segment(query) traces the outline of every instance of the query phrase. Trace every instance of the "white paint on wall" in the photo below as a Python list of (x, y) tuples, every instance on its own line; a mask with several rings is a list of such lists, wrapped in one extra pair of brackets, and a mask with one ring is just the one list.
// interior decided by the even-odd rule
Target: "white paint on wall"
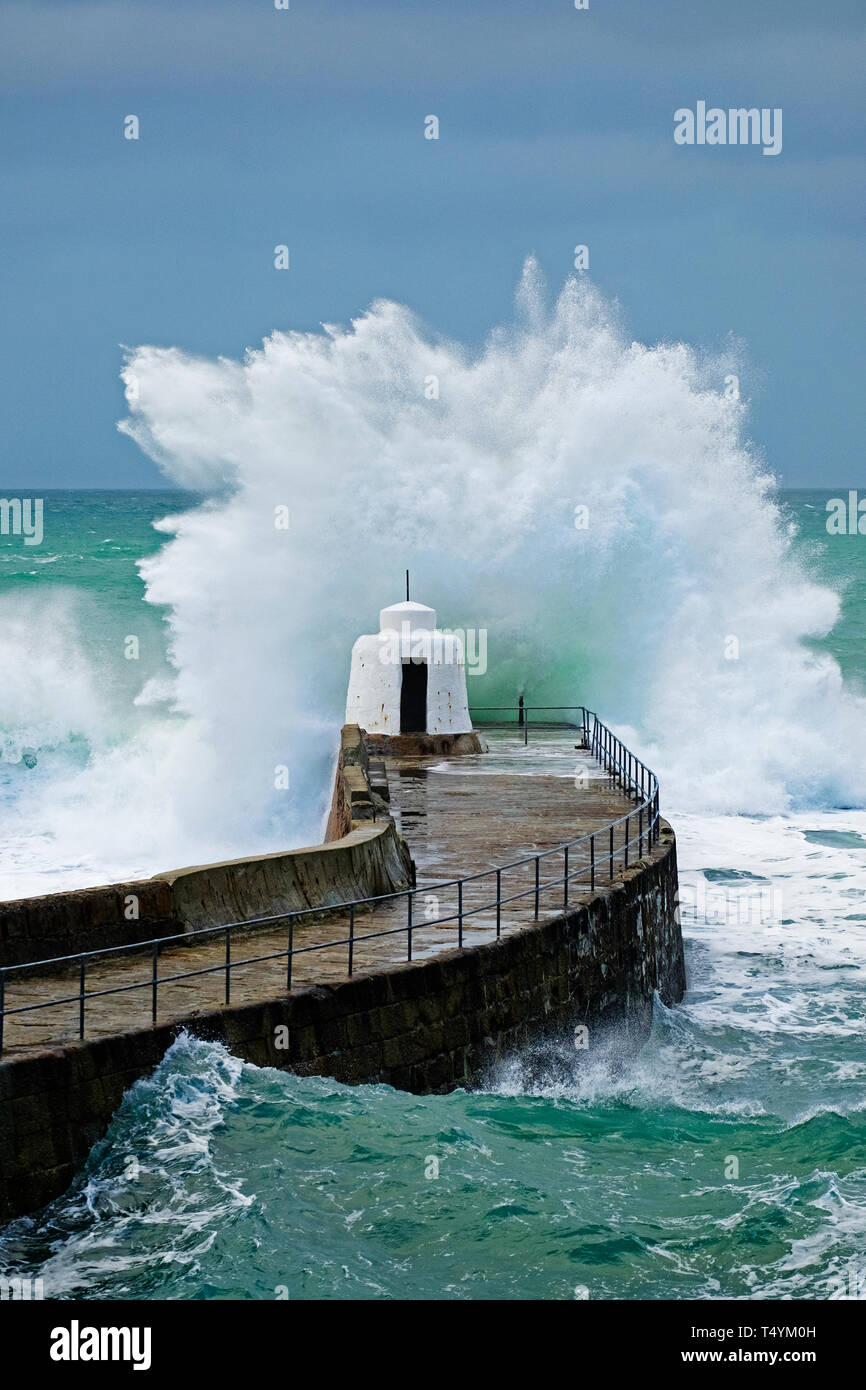
[(345, 722), (357, 724), (369, 732), (390, 735), (400, 734), (401, 693), (404, 663), (425, 661), (428, 666), (426, 733), (433, 734), (470, 732), (472, 728), (467, 699), (465, 656), (461, 639), (455, 635), (437, 630), (435, 610), (417, 602), (403, 602), (380, 610), (380, 633), (360, 636), (353, 646)]

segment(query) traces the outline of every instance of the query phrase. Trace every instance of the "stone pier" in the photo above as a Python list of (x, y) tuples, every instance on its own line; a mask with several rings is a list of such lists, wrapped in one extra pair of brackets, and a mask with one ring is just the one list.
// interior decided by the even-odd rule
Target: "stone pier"
[[(85, 1002), (85, 1038), (79, 1042), (79, 969), (56, 966), (6, 976), (6, 1008), (63, 999), (51, 1007), (7, 1016), (0, 1068), (0, 1217), (31, 1211), (63, 1191), (110, 1120), (126, 1088), (154, 1067), (181, 1027), (221, 1042), (247, 1061), (356, 1082), (385, 1082), (417, 1093), (478, 1083), (495, 1060), (544, 1030), (574, 1025), (622, 1028), (635, 1044), (648, 1034), (655, 991), (670, 1005), (685, 988), (673, 833), (664, 822), (652, 850), (645, 840), (632, 848), (626, 865), (621, 824), (610, 857), (608, 824), (631, 814), (631, 835), (640, 832), (634, 806), (569, 731), (534, 731), (527, 750), (513, 735), (491, 738), (490, 753), (449, 757), (399, 754), (381, 762), (352, 727), (344, 730), (329, 829), (334, 839), (315, 849), (203, 867), (152, 879), (145, 899), (155, 907), (138, 939), (171, 933), (183, 938), (158, 950), (157, 1021), (153, 1022), (153, 951), (148, 945), (88, 962), (86, 989), (107, 992)], [(0, 906), (0, 966), (25, 959), (28, 932), (41, 942), (54, 931), (67, 949), (103, 949), (112, 938), (106, 894), (118, 903), (142, 884), (87, 890), (103, 908), (70, 933), (62, 915), (64, 899), (79, 922), (81, 894)], [(350, 915), (341, 905), (353, 897), (397, 893), (411, 883), (415, 863), (411, 913), (405, 893)], [(226, 932), (192, 936), (195, 927), (239, 920), (230, 937), (230, 996), (226, 1003)], [(288, 912), (309, 911), (292, 929), (291, 989), (288, 985)], [(565, 842), (595, 836), (570, 849), (566, 869)], [(50, 921), (40, 925), (38, 903)]]

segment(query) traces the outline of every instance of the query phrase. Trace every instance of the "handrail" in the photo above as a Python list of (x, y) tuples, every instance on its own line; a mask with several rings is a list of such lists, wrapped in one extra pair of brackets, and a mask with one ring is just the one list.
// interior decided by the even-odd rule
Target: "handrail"
[[(621, 791), (636, 802), (634, 809), (586, 834), (547, 850), (458, 878), (324, 906), (297, 909), (134, 942), (0, 968), (0, 1053), (3, 1049), (5, 1017), (76, 1002), (79, 1007), (79, 1039), (84, 1038), (86, 1000), (141, 989), (151, 990), (153, 1024), (157, 1022), (158, 986), (211, 973), (225, 973), (225, 1002), (230, 1003), (231, 970), (269, 960), (286, 959), (286, 989), (291, 990), (294, 956), (348, 945), (348, 975), (354, 974), (354, 953), (358, 944), (397, 934), (407, 934), (407, 959), (411, 961), (413, 931), (458, 923), (458, 947), (462, 947), (464, 919), (496, 909), (496, 939), (501, 935), (502, 907), (533, 895), (535, 920), (539, 919), (541, 895), (553, 887), (562, 889), (562, 910), (568, 910), (570, 884), (580, 879), (594, 893), (600, 866), (607, 862), (608, 881), (613, 881), (618, 853), (625, 871), (629, 866), (629, 850), (637, 844), (639, 858), (659, 841), (659, 787), (657, 778), (589, 708), (564, 706), (521, 706), (479, 707), (479, 711), (515, 710), (525, 718), (527, 710), (566, 711), (580, 714), (581, 743), (611, 775)], [(76, 993), (12, 1008), (6, 1006), (7, 978), (19, 972), (77, 964), (80, 984)], [(87, 991), (86, 963), (96, 956), (103, 959), (152, 947), (152, 973), (140, 982)], [(219, 964), (167, 976), (158, 975), (160, 947), (222, 933), (225, 937), (225, 960)], [(289, 925), (288, 949), (241, 960), (231, 959), (231, 932), (274, 922)], [(294, 946), (295, 921), (337, 912), (349, 914), (349, 935), (313, 945)], [(407, 899), (407, 923), (362, 935), (355, 933), (355, 911)], [(455, 886), (458, 891), (458, 912), (419, 923), (413, 921), (413, 901), (419, 893), (430, 896)], [(496, 876), (496, 897), (478, 906), (464, 907), (463, 886)], [(502, 895), (502, 875), (529, 864), (535, 864), (534, 882), (521, 892)], [(563, 874), (541, 881), (540, 863), (557, 855), (564, 855)], [(569, 872), (570, 853), (581, 845), (587, 847), (590, 861)], [(596, 854), (596, 843), (607, 838), (606, 852)], [(625, 826), (617, 853), (616, 831)], [(635, 818), (638, 823), (638, 835), (628, 833)]]
[(528, 715), (530, 711), (586, 712), (584, 707), (536, 705), (529, 706), (524, 703), (524, 699), (521, 695), (517, 705), (499, 706), (476, 706), (470, 707), (469, 713), (515, 712), (518, 726), (524, 730), (524, 745), (528, 745), (529, 727), (530, 723)]

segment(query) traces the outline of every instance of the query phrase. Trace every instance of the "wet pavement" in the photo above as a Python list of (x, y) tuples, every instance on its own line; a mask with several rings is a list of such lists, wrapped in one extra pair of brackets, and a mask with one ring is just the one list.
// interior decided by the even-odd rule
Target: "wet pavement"
[[(417, 865), (415, 892), (351, 915), (338, 910), (294, 924), (291, 983), (296, 986), (342, 979), (352, 970), (357, 974), (408, 959), (419, 959), (462, 944), (477, 944), (531, 923), (536, 917), (536, 855), (557, 851), (538, 863), (538, 916), (542, 919), (562, 911), (567, 896), (573, 902), (590, 891), (590, 842), (570, 847), (566, 887), (564, 843), (594, 834), (596, 883), (610, 881), (608, 822), (635, 810), (589, 753), (576, 748), (577, 731), (533, 732), (527, 748), (515, 734), (487, 733), (489, 753), (453, 758), (387, 758), (392, 813)], [(285, 920), (271, 927), (209, 934), (192, 943), (159, 948), (157, 1018), (162, 1023), (226, 1004), (226, 936), (231, 961), (229, 1002), (239, 1004), (285, 993), (288, 981), (289, 925)], [(153, 1003), (153, 959), (148, 952), (88, 960), (86, 991), (111, 991), (85, 1001), (85, 1037), (112, 1035), (151, 1023)], [(79, 1037), (79, 974), (6, 979), (6, 1009), (65, 999), (34, 1011), (5, 1017), (4, 1058)], [(613, 864), (614, 876), (623, 868), (623, 827), (618, 827)], [(451, 880), (481, 874), (459, 889)], [(637, 816), (633, 816), (629, 833), (638, 835)], [(497, 868), (502, 892), (497, 912)]]

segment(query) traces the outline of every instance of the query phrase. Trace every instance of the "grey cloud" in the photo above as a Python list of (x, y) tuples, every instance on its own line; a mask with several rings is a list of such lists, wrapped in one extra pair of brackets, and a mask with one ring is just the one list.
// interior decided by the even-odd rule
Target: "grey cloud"
[(727, 25), (716, 25), (707, 6), (698, 25), (678, 22), (676, 10), (660, 23), (658, 6), (652, 6), (653, 24), (639, 10), (583, 15), (555, 6), (494, 5), (451, 9), (441, 5), (302, 4), (280, 13), (264, 0), (213, 0), (86, 0), (79, 4), (7, 0), (0, 8), (4, 36), (0, 56), (0, 76), (7, 87), (42, 89), (151, 82), (186, 90), (192, 84), (292, 83), (307, 91), (338, 92), (346, 100), (354, 92), (409, 91), (422, 101), (439, 92), (461, 94), (504, 83), (518, 91), (579, 78), (584, 84), (621, 85), (624, 106), (631, 105), (637, 92), (661, 92), (671, 83), (703, 82), (701, 95), (748, 104), (774, 104), (759, 97), (770, 88), (795, 92), (807, 103), (830, 92), (835, 100), (857, 99), (866, 52), (863, 29), (830, 24), (818, 11), (806, 24), (792, 16), (780, 26), (757, 31), (754, 16), (746, 29), (733, 22), (729, 5)]

